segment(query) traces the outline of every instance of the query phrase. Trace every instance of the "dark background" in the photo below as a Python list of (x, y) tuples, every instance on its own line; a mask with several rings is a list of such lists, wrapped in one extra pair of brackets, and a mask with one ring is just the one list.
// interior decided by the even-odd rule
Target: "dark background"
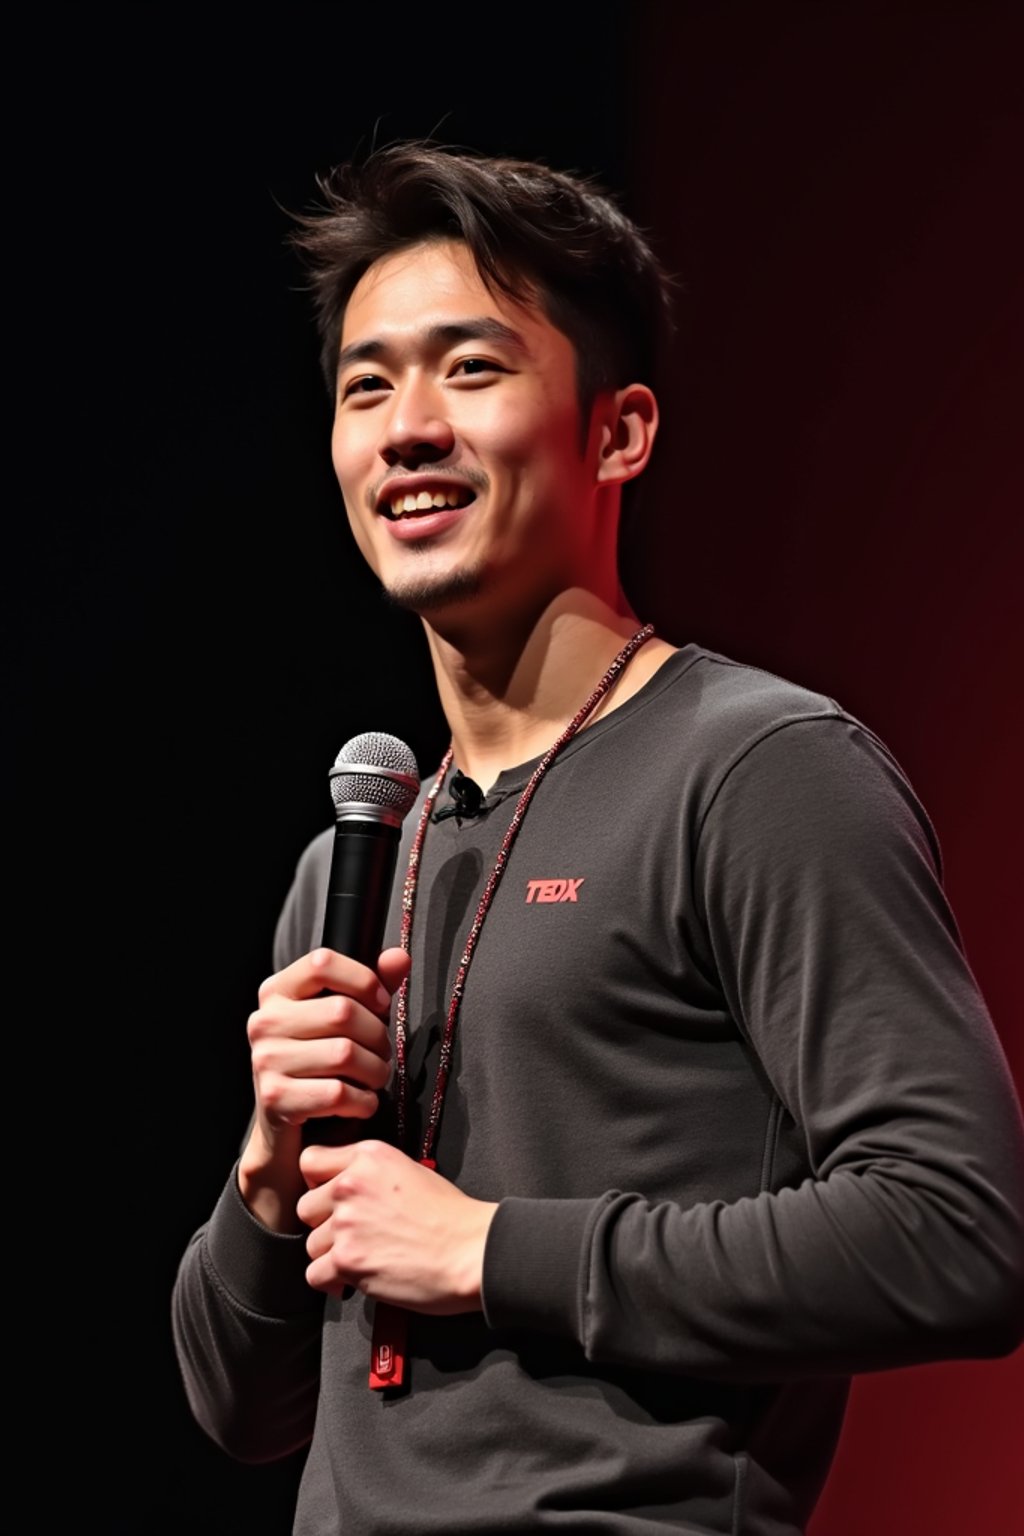
[[(287, 249), (288, 213), (315, 200), (314, 175), (370, 143), (421, 135), (597, 175), (645, 226), (681, 285), (678, 361), (642, 520), (626, 557), (627, 586), (637, 611), (677, 644), (692, 638), (830, 693), (888, 741), (933, 817), (945, 855), (947, 888), (1018, 1085), (1024, 1082), (1020, 933), (1020, 646), (1024, 249), (1019, 215), (1022, 31), (1016, 5), (646, 3), (402, 8), (298, 7), (277, 14), (51, 10), (13, 40), (8, 67), (25, 103), (7, 149), (11, 321), (29, 340), (15, 377), (24, 411), (12, 434), (28, 465), (14, 504), (12, 696), (28, 774), (10, 831), (34, 855), (20, 887), (31, 1107), (47, 1127), (31, 1139), (26, 1262), (54, 1296), (29, 1325), (52, 1340), (58, 1383), (71, 1389), (81, 1484), (103, 1530), (284, 1536), (297, 1467), (238, 1468), (211, 1446), (189, 1419), (171, 1355), (167, 1301), (180, 1251), (211, 1206), (235, 1155), (250, 1107), (244, 1022), (268, 963), (273, 920), (303, 843), (330, 820), (326, 772), (339, 746), (361, 729), (395, 731), (430, 769), (446, 740), (417, 623), (386, 610), (349, 537), (328, 457), (329, 415), (301, 272)], [(940, 1365), (859, 1379), (841, 1449), (812, 1536), (1001, 1533), (1019, 1516), (1021, 1352), (1007, 1361)]]

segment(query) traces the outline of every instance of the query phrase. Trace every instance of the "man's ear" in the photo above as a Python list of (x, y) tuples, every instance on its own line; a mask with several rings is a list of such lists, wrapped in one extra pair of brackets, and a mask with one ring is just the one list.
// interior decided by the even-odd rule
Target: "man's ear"
[(646, 467), (652, 451), (659, 421), (657, 401), (651, 389), (641, 384), (632, 384), (612, 394), (607, 395), (598, 406), (598, 450), (596, 477), (599, 483), (620, 484), (635, 478)]

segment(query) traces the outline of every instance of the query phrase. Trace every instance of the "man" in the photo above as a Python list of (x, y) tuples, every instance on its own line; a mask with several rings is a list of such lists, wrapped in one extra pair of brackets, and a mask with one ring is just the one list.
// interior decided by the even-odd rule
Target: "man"
[[(335, 412), (332, 456), (357, 545), (393, 600), (421, 614), (453, 747), (408, 818), (389, 938), (375, 971), (320, 946), (332, 832), (305, 850), (276, 931), (275, 966), (249, 1022), (256, 1104), (251, 1132), (216, 1209), (184, 1255), (174, 1295), (174, 1332), (189, 1400), (202, 1427), (233, 1456), (258, 1462), (308, 1446), (295, 1532), (651, 1531), (795, 1533), (805, 1528), (836, 1448), (851, 1372), (1012, 1350), (1022, 1336), (1022, 1134), (1009, 1076), (942, 892), (938, 849), (927, 816), (883, 743), (832, 700), (691, 644), (675, 649), (642, 626), (620, 590), (616, 556), (622, 494), (648, 463), (658, 424), (655, 371), (669, 288), (640, 233), (594, 188), (537, 166), (401, 145), (337, 173), (299, 242), (312, 263)], [(317, 1130), (340, 1118), (354, 1127), (345, 1145)]]

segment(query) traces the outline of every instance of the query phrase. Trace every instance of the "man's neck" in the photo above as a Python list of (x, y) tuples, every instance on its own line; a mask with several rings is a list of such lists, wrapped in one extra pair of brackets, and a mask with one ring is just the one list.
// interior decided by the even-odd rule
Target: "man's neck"
[[(613, 603), (576, 588), (563, 592), (539, 614), (442, 633), (425, 623), (442, 706), (451, 732), (456, 766), (487, 791), (501, 772), (546, 752), (584, 703), (625, 643), (642, 625), (620, 591)], [(588, 725), (620, 705), (647, 681), (675, 648), (654, 637), (643, 646), (588, 721)]]

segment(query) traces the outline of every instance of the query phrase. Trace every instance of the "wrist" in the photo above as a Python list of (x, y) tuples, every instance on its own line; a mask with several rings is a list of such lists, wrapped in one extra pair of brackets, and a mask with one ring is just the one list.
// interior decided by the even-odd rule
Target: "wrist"
[(483, 1310), (482, 1294), (484, 1259), (488, 1233), (495, 1214), (498, 1208), (497, 1203), (473, 1200), (470, 1221), (465, 1243), (463, 1260), (455, 1280), (456, 1294), (467, 1310)]
[(268, 1143), (257, 1120), (238, 1162), (238, 1187), (243, 1201), (254, 1217), (273, 1232), (285, 1234), (298, 1234), (306, 1229), (295, 1212), (298, 1201), (307, 1188), (299, 1167), (299, 1155), (302, 1143), (300, 1127), (290, 1127), (275, 1135), (273, 1143)]

